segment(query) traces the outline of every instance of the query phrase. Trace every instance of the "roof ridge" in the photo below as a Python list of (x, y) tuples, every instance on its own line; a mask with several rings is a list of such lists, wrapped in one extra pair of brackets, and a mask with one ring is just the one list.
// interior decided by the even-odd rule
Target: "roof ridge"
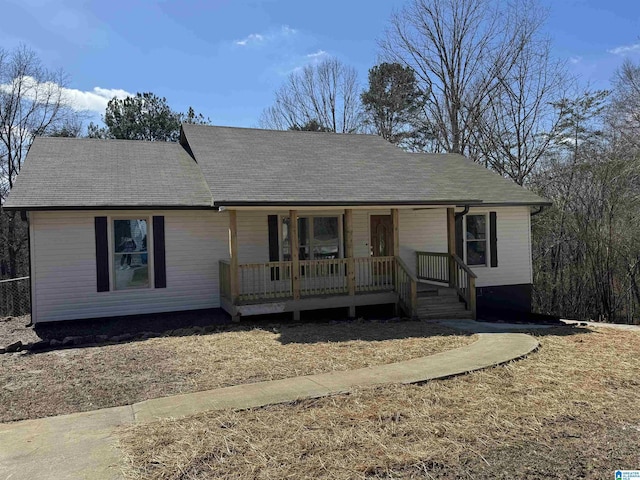
[(108, 139), (84, 137), (61, 137), (42, 135), (38, 135), (34, 138), (37, 140), (65, 141), (88, 142), (102, 143), (100, 142), (119, 143), (124, 142), (130, 144), (143, 144), (148, 145), (152, 144), (159, 145), (164, 145), (181, 146), (179, 142), (167, 141), (134, 140), (126, 139), (114, 139), (106, 138)]
[(229, 129), (249, 131), (269, 132), (287, 134), (321, 134), (345, 136), (359, 136), (373, 138), (382, 138), (378, 135), (370, 133), (347, 132), (343, 133), (339, 132), (309, 131), (305, 130), (287, 130), (273, 129), (254, 127), (227, 126), (221, 125), (208, 125), (188, 123), (181, 123), (182, 127), (188, 126), (188, 128), (215, 129)]

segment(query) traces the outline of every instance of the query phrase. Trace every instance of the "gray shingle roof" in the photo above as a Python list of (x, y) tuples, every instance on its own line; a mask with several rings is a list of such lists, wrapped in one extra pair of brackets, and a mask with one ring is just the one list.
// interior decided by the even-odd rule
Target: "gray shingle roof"
[(212, 202), (210, 191), (198, 166), (181, 145), (177, 143), (38, 137), (32, 144), (23, 168), (5, 204), (6, 208), (100, 207), (210, 207)]
[(183, 125), (182, 144), (156, 142), (55, 138), (39, 137), (33, 143), (24, 166), (6, 203), (5, 208), (22, 209), (52, 208), (141, 207), (202, 208), (221, 206), (261, 204), (265, 205), (448, 204), (462, 205), (472, 203), (538, 205), (549, 204), (546, 200), (459, 155), (419, 154), (406, 153), (377, 136), (267, 130), (191, 125)]
[(266, 204), (386, 204), (469, 203), (526, 204), (531, 205), (548, 204), (546, 200), (459, 155), (425, 154), (406, 153), (377, 136), (288, 131), (279, 131), (194, 125), (183, 125), (184, 135), (213, 193), (214, 205)]

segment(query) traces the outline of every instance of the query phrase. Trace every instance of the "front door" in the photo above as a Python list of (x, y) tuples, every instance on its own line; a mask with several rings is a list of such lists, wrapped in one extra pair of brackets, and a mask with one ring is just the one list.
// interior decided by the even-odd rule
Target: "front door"
[(370, 241), (371, 255), (375, 257), (380, 256), (389, 256), (393, 255), (393, 224), (391, 215), (370, 215)]

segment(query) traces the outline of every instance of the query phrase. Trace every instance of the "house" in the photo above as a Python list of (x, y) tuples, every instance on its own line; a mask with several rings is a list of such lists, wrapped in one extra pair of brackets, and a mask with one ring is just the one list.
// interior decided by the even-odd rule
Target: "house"
[(376, 136), (265, 130), (193, 125), (183, 125), (179, 143), (36, 137), (25, 164), (4, 208), (21, 211), (29, 224), (33, 323), (222, 307), (233, 317), (291, 311), (296, 319), (301, 311), (341, 307), (353, 317), (357, 306), (394, 303), (408, 315), (476, 317), (476, 310), (496, 305), (530, 312), (532, 277), (530, 213), (549, 202), (459, 155), (406, 153)]

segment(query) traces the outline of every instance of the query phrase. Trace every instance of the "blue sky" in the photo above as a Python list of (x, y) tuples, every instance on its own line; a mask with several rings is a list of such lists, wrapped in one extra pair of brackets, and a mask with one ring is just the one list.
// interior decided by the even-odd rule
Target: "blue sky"
[[(68, 75), (72, 95), (82, 107), (99, 115), (110, 96), (146, 91), (165, 97), (174, 110), (185, 111), (190, 105), (219, 125), (256, 127), (261, 111), (271, 104), (275, 90), (293, 70), (328, 55), (334, 56), (357, 69), (364, 87), (368, 71), (379, 59), (378, 40), (382, 37), (392, 12), (402, 7), (406, 0), (328, 0), (318, 3), (284, 0), (162, 0), (97, 1), (85, 0), (2, 0), (4, 22), (0, 34), (0, 47), (10, 49), (22, 43), (35, 50), (48, 68), (64, 70)], [(567, 62), (569, 69), (592, 88), (606, 88), (613, 73), (625, 57), (640, 63), (640, 0), (540, 0), (550, 10), (545, 32), (551, 37), (555, 57)]]

